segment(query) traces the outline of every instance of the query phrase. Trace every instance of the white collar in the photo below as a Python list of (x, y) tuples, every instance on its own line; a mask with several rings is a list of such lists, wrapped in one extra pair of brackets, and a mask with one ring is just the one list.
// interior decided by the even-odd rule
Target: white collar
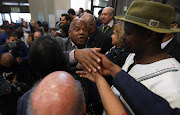
[(76, 48), (74, 49), (78, 49), (78, 48), (71, 40), (71, 43), (72, 47)]
[(106, 24), (110, 27), (112, 27), (114, 23), (114, 20), (113, 20), (108, 24)]
[(161, 43), (161, 49), (164, 49), (169, 43), (173, 38), (169, 39), (168, 41)]

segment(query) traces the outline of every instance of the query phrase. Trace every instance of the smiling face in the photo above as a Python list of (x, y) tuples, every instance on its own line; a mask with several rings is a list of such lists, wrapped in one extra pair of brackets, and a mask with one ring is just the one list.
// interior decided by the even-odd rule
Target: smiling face
[(85, 44), (88, 37), (88, 32), (87, 25), (84, 20), (80, 19), (76, 19), (71, 23), (69, 31), (69, 36), (74, 44), (79, 48), (83, 48)]

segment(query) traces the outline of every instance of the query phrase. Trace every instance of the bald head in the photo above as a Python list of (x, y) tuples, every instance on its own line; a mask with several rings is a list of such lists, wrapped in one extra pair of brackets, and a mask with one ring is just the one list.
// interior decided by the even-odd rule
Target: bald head
[(81, 18), (82, 19), (87, 23), (88, 28), (88, 32), (91, 33), (96, 29), (96, 22), (95, 18), (92, 14), (86, 13), (88, 14), (84, 14)]
[(81, 23), (85, 23), (83, 24), (87, 25), (85, 21), (83, 19), (79, 18), (75, 19), (71, 22), (69, 29), (71, 29), (77, 25), (75, 24)]
[(5, 54), (4, 52), (1, 56), (0, 61), (0, 65), (6, 67), (10, 67), (12, 65), (13, 61), (13, 55), (12, 57), (11, 53), (7, 52)]
[(88, 24), (86, 25), (93, 24), (95, 26), (96, 26), (96, 22), (95, 18), (92, 14), (86, 13), (88, 14), (84, 14), (81, 18), (82, 19)]
[(32, 115), (44, 115), (48, 113), (50, 115), (82, 115), (85, 109), (84, 97), (80, 84), (76, 82), (74, 78), (69, 74), (66, 72), (60, 71), (56, 71), (58, 72), (54, 72), (45, 77), (39, 84), (34, 91), (31, 98), (31, 105)]

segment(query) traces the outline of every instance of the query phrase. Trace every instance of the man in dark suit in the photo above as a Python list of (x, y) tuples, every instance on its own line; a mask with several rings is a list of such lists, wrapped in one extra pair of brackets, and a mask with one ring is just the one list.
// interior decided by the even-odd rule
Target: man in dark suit
[(161, 48), (167, 53), (173, 57), (179, 62), (180, 62), (180, 53), (179, 55), (180, 47), (180, 43), (178, 41), (178, 37), (176, 33), (175, 35), (171, 33), (172, 34), (166, 34), (164, 40), (163, 38), (163, 42), (161, 44)]
[(97, 29), (96, 22), (96, 21), (93, 15), (89, 14), (86, 14), (81, 17), (85, 22), (86, 22), (88, 27), (89, 37), (87, 41), (87, 46), (91, 48), (98, 47), (96, 48), (101, 48), (101, 51), (100, 52), (104, 54), (112, 47), (112, 41), (111, 37), (109, 37), (104, 33)]
[[(175, 33), (177, 34), (168, 33), (170, 34), (166, 34), (165, 37), (162, 42), (161, 47), (164, 51), (173, 57), (179, 62), (180, 62), (180, 53), (179, 55), (180, 47), (180, 33)], [(173, 18), (173, 23), (171, 25), (172, 28), (179, 28), (180, 20), (180, 7), (178, 6), (180, 3), (178, 0), (170, 1), (172, 0), (167, 0), (165, 4), (169, 5), (173, 7), (174, 7), (175, 11), (174, 20)]]
[(74, 62), (70, 60), (75, 60), (74, 57), (74, 52), (77, 48), (78, 49), (86, 48), (86, 43), (88, 36), (88, 34), (87, 25), (85, 21), (81, 19), (74, 19), (71, 23), (69, 30), (69, 39), (68, 37), (66, 41), (64, 41), (60, 38), (56, 38), (56, 39), (59, 43), (65, 55), (66, 59), (67, 62), (71, 62), (69, 63), (71, 66), (75, 66), (77, 63), (78, 62), (74, 63)]
[(102, 23), (103, 23), (99, 28), (100, 32), (101, 31), (110, 37), (111, 37), (112, 33), (113, 35), (113, 31), (112, 27), (114, 24), (114, 19), (113, 21), (114, 17), (114, 9), (111, 7), (107, 7), (103, 9), (102, 14)]

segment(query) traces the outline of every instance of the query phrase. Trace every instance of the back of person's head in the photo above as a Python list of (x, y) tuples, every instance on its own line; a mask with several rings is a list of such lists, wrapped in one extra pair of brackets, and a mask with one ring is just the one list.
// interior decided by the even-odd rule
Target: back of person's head
[(102, 9), (98, 11), (98, 15), (101, 15), (103, 9)]
[(47, 23), (49, 22), (43, 21), (41, 25), (43, 26), (47, 26), (47, 28), (49, 24)]
[(8, 52), (4, 53), (0, 56), (0, 65), (4, 67), (10, 67), (13, 63), (14, 62), (12, 54)]
[(37, 21), (37, 23), (39, 26), (40, 28), (42, 25), (43, 24), (39, 21)]
[(86, 13), (84, 12), (88, 13), (93, 14), (91, 10), (87, 9), (83, 12)]
[(95, 27), (96, 25), (96, 20), (94, 16), (92, 14), (88, 13), (86, 14), (85, 14), (80, 18), (82, 19), (88, 24), (86, 25), (93, 24)]
[(68, 12), (68, 14), (76, 15), (75, 11), (73, 10), (75, 9), (69, 9)]
[(19, 27), (15, 29), (14, 32), (17, 36), (19, 40), (20, 39), (22, 39), (20, 38), (24, 36), (24, 33), (22, 27)]
[(52, 115), (83, 115), (85, 112), (85, 105), (84, 96), (80, 83), (76, 81), (75, 80), (69, 73), (62, 71), (57, 71), (50, 74), (43, 79), (34, 90), (31, 95), (30, 102), (29, 100), (28, 107), (28, 115), (43, 115), (47, 114)]
[(33, 72), (40, 74), (39, 78), (40, 77), (43, 77), (50, 73), (54, 71), (61, 70), (64, 65), (64, 57), (63, 52), (57, 41), (51, 36), (42, 36), (32, 42), (29, 53), (29, 60), (30, 68), (31, 68)]

